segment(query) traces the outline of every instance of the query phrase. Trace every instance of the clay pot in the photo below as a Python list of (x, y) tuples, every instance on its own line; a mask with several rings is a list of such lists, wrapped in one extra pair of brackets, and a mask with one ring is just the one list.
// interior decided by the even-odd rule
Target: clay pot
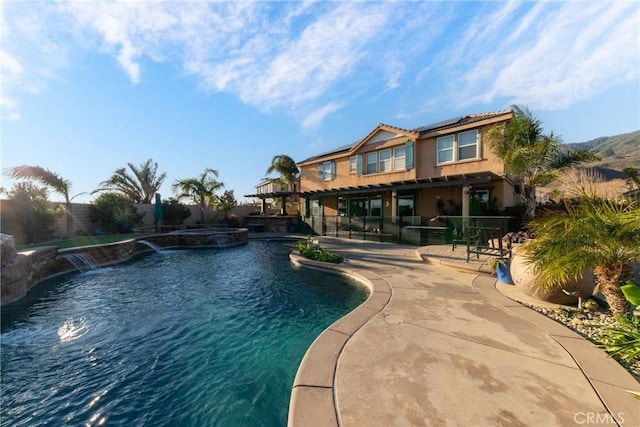
[(572, 296), (564, 293), (563, 289), (569, 292), (578, 292), (583, 299), (589, 298), (593, 293), (595, 286), (595, 278), (592, 268), (584, 272), (582, 277), (576, 280), (555, 288), (543, 290), (539, 287), (540, 279), (539, 274), (533, 273), (533, 267), (526, 258), (524, 247), (517, 247), (512, 250), (511, 268), (510, 269), (512, 279), (516, 287), (524, 294), (542, 301), (559, 304), (574, 305), (578, 303), (578, 296)]

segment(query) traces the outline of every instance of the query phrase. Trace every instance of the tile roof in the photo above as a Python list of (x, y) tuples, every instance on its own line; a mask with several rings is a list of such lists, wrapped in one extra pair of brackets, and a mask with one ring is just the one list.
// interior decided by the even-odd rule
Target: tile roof
[(356, 144), (359, 142), (354, 143), (342, 146), (320, 154), (315, 155), (297, 163), (303, 163), (314, 159), (323, 157), (339, 153), (345, 151), (347, 151)]
[(466, 115), (434, 123), (411, 130), (420, 134), (423, 134), (431, 131), (444, 129), (452, 127), (471, 123), (504, 115), (509, 114), (512, 110), (500, 110), (502, 111)]
[(367, 138), (381, 128), (391, 129), (406, 133), (416, 133), (420, 135), (436, 130), (440, 130), (467, 124), (505, 115), (511, 113), (511, 110), (502, 110), (500, 111), (474, 114), (463, 116), (459, 116), (454, 118), (441, 121), (409, 130), (386, 124), (381, 123), (364, 138), (351, 144), (341, 146), (337, 148), (308, 158), (298, 163), (304, 163), (312, 160), (347, 151)]

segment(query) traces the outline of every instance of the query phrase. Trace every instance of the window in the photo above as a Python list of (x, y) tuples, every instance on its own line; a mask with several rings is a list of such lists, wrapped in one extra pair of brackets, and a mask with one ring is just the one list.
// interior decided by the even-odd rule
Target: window
[(347, 215), (347, 200), (342, 198), (338, 199), (338, 215), (342, 217), (348, 216)]
[(474, 159), (479, 158), (478, 145), (478, 130), (471, 130), (473, 131), (463, 132), (456, 135), (451, 135), (437, 139), (437, 164)]
[(322, 216), (322, 205), (320, 204), (320, 200), (311, 200), (311, 212), (312, 216), (317, 217)]
[(366, 174), (372, 174), (377, 172), (377, 152), (370, 152), (366, 154)]
[(478, 133), (476, 129), (472, 131), (458, 134), (458, 160), (474, 159), (478, 157), (477, 148), (478, 147), (477, 140)]
[(364, 154), (358, 154), (350, 158), (350, 171), (352, 172), (354, 167), (358, 175), (390, 172), (393, 170), (406, 170), (413, 169), (413, 147), (414, 143), (408, 140), (404, 145), (391, 148), (386, 148), (378, 151), (374, 151)]
[(386, 150), (381, 150), (379, 153), (379, 166), (378, 170), (379, 172), (383, 172), (390, 171), (391, 169), (391, 149), (384, 149)]
[(368, 199), (362, 198), (350, 198), (349, 201), (349, 215), (357, 217), (363, 217), (367, 216), (368, 212)]
[(489, 202), (489, 190), (472, 190), (471, 196), (480, 203), (484, 203), (486, 206)]
[(349, 159), (349, 173), (352, 174), (357, 172), (357, 156), (351, 156)]
[(393, 169), (396, 170), (404, 170), (406, 165), (405, 146), (400, 146), (402, 147), (395, 147), (393, 150)]
[(336, 176), (335, 171), (335, 161), (329, 161), (320, 163), (319, 168), (319, 181), (327, 181), (335, 179)]
[(409, 216), (414, 216), (414, 200), (413, 196), (402, 196), (398, 198), (398, 216), (404, 217)]
[(437, 139), (437, 164), (443, 163), (450, 162), (454, 161), (453, 155), (454, 137), (452, 134), (451, 136), (443, 137)]
[(381, 217), (382, 215), (382, 200), (379, 196), (375, 198), (371, 198), (370, 201), (370, 216), (373, 217)]

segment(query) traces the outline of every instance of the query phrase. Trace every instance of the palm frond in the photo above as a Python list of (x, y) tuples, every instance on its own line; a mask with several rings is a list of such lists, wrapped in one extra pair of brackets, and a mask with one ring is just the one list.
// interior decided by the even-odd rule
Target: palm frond
[(39, 166), (21, 165), (10, 169), (4, 173), (5, 175), (15, 179), (24, 179), (38, 182), (50, 188), (54, 191), (60, 194), (65, 198), (65, 202), (69, 203), (69, 193), (71, 185), (70, 181), (63, 178), (59, 175), (49, 170)]

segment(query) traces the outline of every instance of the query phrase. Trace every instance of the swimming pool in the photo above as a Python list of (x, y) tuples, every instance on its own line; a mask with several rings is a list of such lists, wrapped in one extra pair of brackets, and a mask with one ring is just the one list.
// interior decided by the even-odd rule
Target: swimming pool
[(44, 283), (25, 299), (2, 310), (1, 358), (2, 422), (7, 425), (171, 425), (192, 426), (215, 425), (286, 425), (292, 383), (298, 366), (307, 348), (325, 328), (366, 299), (366, 290), (345, 278), (313, 270), (293, 268), (287, 258), (292, 245), (275, 242), (256, 242), (234, 248), (209, 250), (180, 250), (147, 255), (133, 262), (86, 273), (70, 275)]

